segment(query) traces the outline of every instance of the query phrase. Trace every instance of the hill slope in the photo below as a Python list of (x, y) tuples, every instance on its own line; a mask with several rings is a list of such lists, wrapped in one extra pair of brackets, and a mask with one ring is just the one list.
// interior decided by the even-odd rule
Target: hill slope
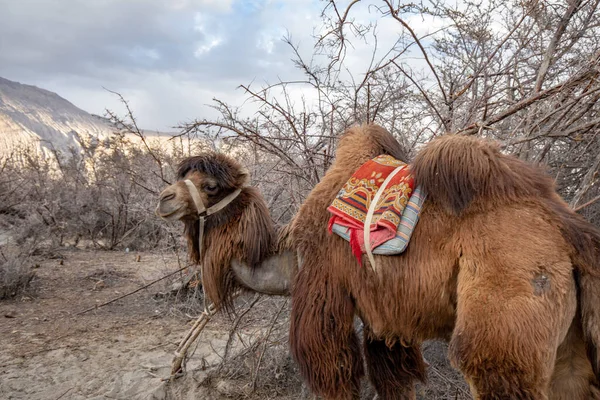
[(85, 136), (90, 135), (100, 139), (108, 136), (113, 132), (113, 128), (102, 118), (85, 112), (55, 93), (33, 86), (11, 81), (0, 77), (0, 153), (9, 151), (17, 145), (24, 144), (33, 144), (44, 149), (56, 148), (64, 150), (71, 146), (78, 147), (75, 133)]

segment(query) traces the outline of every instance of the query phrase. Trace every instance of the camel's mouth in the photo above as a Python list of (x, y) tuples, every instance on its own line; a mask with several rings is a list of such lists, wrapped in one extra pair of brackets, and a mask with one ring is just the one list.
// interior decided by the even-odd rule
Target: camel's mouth
[(160, 202), (157, 207), (155, 211), (156, 215), (165, 220), (171, 221), (178, 220), (184, 217), (186, 214), (185, 205), (177, 205), (175, 206), (168, 203), (170, 202)]

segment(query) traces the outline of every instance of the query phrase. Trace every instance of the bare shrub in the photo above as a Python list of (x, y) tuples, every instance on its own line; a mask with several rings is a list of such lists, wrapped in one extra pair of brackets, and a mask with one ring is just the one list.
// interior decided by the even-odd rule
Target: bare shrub
[(290, 304), (286, 298), (256, 295), (241, 297), (237, 302), (238, 313), (220, 323), (228, 325), (228, 339), (224, 348), (216, 350), (220, 358), (220, 363), (207, 367), (212, 367), (203, 381), (202, 386), (215, 390), (224, 396), (235, 398), (298, 398), (303, 386), (299, 373), (288, 350), (288, 335)]
[[(76, 246), (80, 245), (106, 249), (124, 248), (137, 249), (152, 249), (159, 245), (172, 246), (176, 244), (173, 235), (173, 228), (162, 223), (154, 214), (157, 195), (168, 180), (173, 178), (174, 159), (180, 156), (175, 151), (165, 152), (158, 143), (152, 147), (140, 147), (131, 137), (117, 130), (113, 136), (103, 141), (90, 137), (78, 137), (79, 147), (67, 150), (54, 148), (49, 154), (43, 155), (33, 148), (22, 148), (3, 158), (0, 173), (0, 197), (1, 223), (20, 244), (35, 236), (42, 239), (39, 244), (47, 248), (59, 248), (66, 245)], [(160, 155), (160, 164), (156, 163)]]
[[(341, 2), (329, 0), (323, 6), (321, 24), (317, 26), (313, 52), (308, 56), (290, 36), (284, 39), (303, 78), (269, 82), (260, 87), (241, 85), (248, 97), (241, 108), (216, 99), (214, 107), (221, 115), (215, 120), (200, 119), (181, 126), (184, 135), (234, 137), (258, 155), (256, 159), (270, 164), (269, 173), (258, 178), (268, 193), (278, 194), (272, 182), (282, 182), (283, 193), (277, 195), (296, 207), (328, 167), (335, 150), (337, 136), (353, 123), (377, 122), (390, 130), (407, 149), (413, 150), (433, 137), (448, 132), (491, 137), (501, 142), (505, 150), (531, 162), (545, 164), (556, 178), (559, 192), (594, 223), (599, 224), (600, 196), (598, 173), (600, 166), (600, 79), (600, 45), (596, 39), (600, 33), (599, 1), (524, 2), (480, 1), (452, 4), (436, 1), (425, 4), (399, 2), (395, 0)], [(386, 37), (381, 32), (381, 25), (389, 29)]]
[(15, 296), (27, 289), (35, 275), (32, 265), (31, 255), (31, 251), (19, 251), (15, 249), (9, 250), (6, 247), (0, 251), (0, 300), (10, 298)]

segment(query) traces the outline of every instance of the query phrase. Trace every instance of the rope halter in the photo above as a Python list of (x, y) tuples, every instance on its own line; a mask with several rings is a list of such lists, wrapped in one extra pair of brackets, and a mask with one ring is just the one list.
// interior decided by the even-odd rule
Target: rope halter
[(216, 213), (224, 208), (229, 204), (241, 193), (242, 189), (240, 187), (225, 197), (217, 203), (208, 208), (205, 207), (197, 187), (188, 178), (184, 182), (196, 207), (199, 219), (199, 253), (201, 256), (202, 252), (203, 238), (205, 222), (205, 218)]
[[(200, 257), (202, 256), (204, 231), (205, 225), (205, 218), (220, 211), (228, 205), (241, 193), (242, 189), (240, 187), (209, 208), (206, 208), (203, 202), (197, 187), (187, 178), (184, 182), (193, 201), (197, 210), (199, 221), (199, 227), (198, 242), (199, 248), (198, 253)], [(203, 293), (205, 313), (209, 313), (206, 305), (206, 297)], [(203, 270), (203, 264), (199, 267)], [(204, 271), (202, 271), (202, 275), (204, 276)]]

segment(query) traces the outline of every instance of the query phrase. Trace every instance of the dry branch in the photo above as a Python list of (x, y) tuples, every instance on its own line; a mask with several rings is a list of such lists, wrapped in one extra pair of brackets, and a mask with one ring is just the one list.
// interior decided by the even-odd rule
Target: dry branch
[(441, 94), (443, 97), (445, 104), (449, 104), (445, 89), (438, 74), (436, 69), (428, 56), (428, 52), (415, 32), (403, 19), (399, 17), (399, 10), (395, 10), (392, 4), (392, 0), (385, 0), (384, 3), (388, 6), (389, 14), (397, 21), (406, 29), (408, 30), (412, 38), (415, 42), (419, 48), (430, 70), (434, 76)]
[(495, 115), (484, 121), (477, 122), (457, 132), (460, 133), (470, 135), (478, 133), (482, 127), (487, 128), (511, 116), (516, 113), (525, 109), (537, 102), (543, 100), (564, 90), (581, 83), (591, 78), (595, 78), (598, 74), (597, 67), (598, 59), (599, 55), (598, 54), (592, 68), (585, 70), (561, 83), (521, 100), (501, 113)]
[(578, 206), (574, 208), (574, 211), (579, 211), (599, 201), (600, 201), (600, 195), (599, 195), (583, 204)]
[(284, 301), (279, 309), (275, 315), (264, 338), (264, 342), (262, 352), (261, 352), (256, 366), (252, 383), (252, 390), (254, 391), (256, 388), (256, 384), (262, 360), (266, 351), (268, 343), (268, 340), (275, 325), (275, 324), (279, 317), (281, 313), (287, 304), (288, 300)]
[(120, 296), (106, 302), (89, 308), (79, 312), (73, 315), (80, 315), (100, 308), (113, 303), (119, 300), (134, 294), (155, 284), (188, 268), (189, 267), (183, 267), (162, 277), (155, 280), (139, 288)]

